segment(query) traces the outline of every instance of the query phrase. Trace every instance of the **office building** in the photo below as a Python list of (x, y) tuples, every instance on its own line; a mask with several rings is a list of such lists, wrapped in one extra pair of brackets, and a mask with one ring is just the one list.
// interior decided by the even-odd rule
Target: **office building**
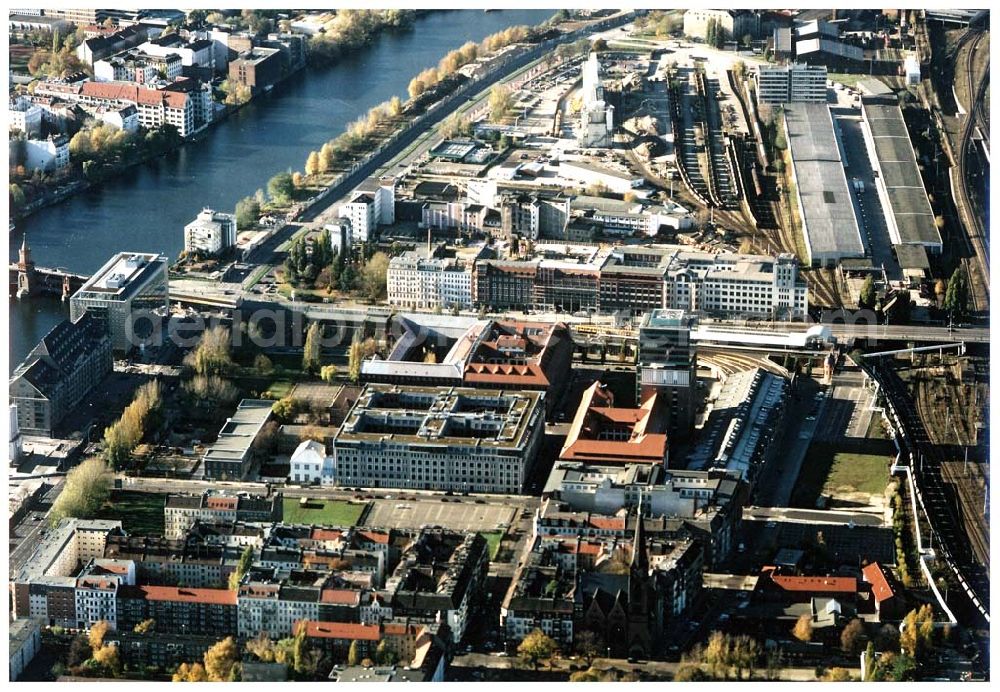
[(111, 337), (113, 351), (126, 353), (156, 333), (159, 320), (166, 316), (169, 306), (167, 268), (167, 259), (164, 255), (123, 252), (115, 255), (90, 278), (70, 299), (71, 320), (77, 321), (86, 311), (104, 323)]
[(601, 82), (601, 70), (597, 52), (591, 52), (583, 67), (582, 104), (579, 117), (578, 130), (578, 143), (584, 147), (609, 147), (614, 129), (614, 107), (605, 101), (604, 87)]
[(206, 207), (197, 215), (196, 219), (184, 227), (185, 253), (198, 253), (208, 255), (217, 255), (235, 246), (237, 234), (237, 223), (234, 215), (215, 211)]
[(697, 350), (690, 337), (691, 331), (697, 322), (692, 315), (682, 310), (671, 310), (659, 309), (645, 315), (639, 329), (639, 350), (637, 362), (637, 400), (643, 403), (655, 396), (668, 419), (668, 433), (683, 440), (693, 431), (694, 421), (701, 399), (696, 375), (697, 365)]
[(366, 386), (333, 439), (334, 472), (339, 485), (353, 486), (510, 493), (521, 493), (533, 465), (544, 431), (544, 396), (541, 392), (484, 390), (465, 388), (400, 387), (374, 384)]
[(264, 426), (271, 417), (273, 401), (265, 400), (244, 399), (240, 403), (235, 413), (223, 426), (216, 440), (203, 455), (204, 470), (207, 478), (237, 480), (246, 478), (250, 474), (259, 455), (259, 451), (254, 443)]
[(275, 48), (254, 47), (247, 51), (242, 53), (235, 59), (229, 62), (229, 84), (247, 87), (255, 95), (269, 89), (280, 80), (283, 74), (283, 63), (281, 51)]
[(759, 32), (760, 17), (757, 13), (747, 10), (719, 10), (698, 8), (685, 11), (683, 17), (683, 31), (685, 36), (707, 40), (709, 22), (714, 21), (723, 32), (726, 40), (741, 41), (746, 34), (756, 38)]
[(585, 390), (559, 456), (559, 461), (566, 461), (601, 464), (638, 464), (666, 466), (668, 458), (666, 427), (666, 417), (659, 402), (663, 398), (656, 392), (651, 393), (638, 408), (615, 407), (613, 394), (607, 386), (598, 381)]
[(804, 102), (825, 103), (827, 99), (827, 67), (792, 64), (790, 65), (760, 65), (756, 66), (757, 96), (758, 104), (778, 104), (792, 102)]
[(96, 386), (113, 370), (112, 342), (103, 324), (94, 315), (85, 313), (72, 321), (64, 320), (47, 333), (15, 370), (10, 380), (9, 391), (12, 405), (16, 408), (17, 426), (21, 434), (52, 437), (61, 420)]

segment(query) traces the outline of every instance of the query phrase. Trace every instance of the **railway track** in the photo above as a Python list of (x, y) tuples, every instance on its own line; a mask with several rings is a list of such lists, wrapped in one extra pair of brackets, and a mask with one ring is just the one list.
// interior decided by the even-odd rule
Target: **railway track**
[(953, 486), (944, 477), (942, 451), (930, 438), (920, 414), (907, 387), (893, 367), (881, 358), (865, 359), (864, 365), (880, 384), (889, 405), (888, 409), (899, 427), (898, 443), (901, 451), (901, 459), (910, 466), (918, 492), (918, 504), (930, 529), (930, 548), (952, 568), (963, 588), (952, 592), (957, 597), (949, 600), (961, 624), (973, 628), (981, 628), (986, 623), (989, 610), (989, 569), (976, 558), (977, 536), (975, 530), (971, 531), (956, 509)]
[(974, 259), (970, 258), (967, 262), (966, 267), (973, 309), (978, 312), (987, 310), (989, 305), (988, 285), (989, 281), (989, 253), (986, 244), (986, 230), (983, 216), (973, 201), (970, 183), (970, 159), (979, 156), (974, 151), (973, 136), (980, 118), (977, 114), (984, 109), (985, 92), (989, 82), (988, 72), (976, 86), (973, 67), (976, 51), (985, 33), (971, 30), (962, 36), (958, 50), (967, 42), (971, 41), (966, 56), (966, 73), (971, 101), (968, 115), (963, 127), (958, 148), (958, 180), (957, 189), (960, 205), (965, 211), (969, 221), (964, 237), (967, 248)]

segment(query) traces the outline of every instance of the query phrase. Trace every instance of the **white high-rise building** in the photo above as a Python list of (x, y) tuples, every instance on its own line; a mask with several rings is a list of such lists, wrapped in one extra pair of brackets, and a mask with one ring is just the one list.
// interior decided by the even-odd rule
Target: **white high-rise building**
[(186, 225), (184, 230), (185, 244), (185, 252), (199, 252), (209, 255), (214, 255), (236, 245), (237, 225), (235, 215), (217, 212), (209, 208), (204, 208), (192, 222)]
[(583, 67), (583, 79), (582, 94), (583, 102), (580, 113), (578, 140), (581, 146), (588, 147), (610, 147), (614, 124), (614, 108), (604, 100), (604, 89), (601, 83), (600, 70), (597, 54), (592, 52)]
[(790, 102), (807, 102), (824, 103), (827, 99), (827, 67), (819, 65), (790, 64), (781, 66), (775, 65), (760, 65), (756, 67), (757, 91), (757, 99), (759, 103), (775, 104)]

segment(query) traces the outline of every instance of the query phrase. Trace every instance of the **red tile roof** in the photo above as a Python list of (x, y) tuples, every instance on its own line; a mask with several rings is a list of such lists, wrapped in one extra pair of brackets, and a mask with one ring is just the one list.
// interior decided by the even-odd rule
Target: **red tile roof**
[(312, 531), (311, 539), (319, 541), (334, 541), (339, 539), (344, 533), (339, 530), (321, 529), (317, 528)]
[(374, 543), (387, 545), (390, 541), (390, 537), (388, 533), (377, 532), (373, 531), (357, 531), (358, 536), (369, 541)]
[(785, 591), (799, 592), (838, 593), (857, 593), (857, 579), (853, 577), (805, 576), (790, 576), (780, 574), (775, 566), (765, 566), (762, 571), (764, 576), (768, 576), (773, 584)]
[(306, 636), (312, 638), (326, 638), (333, 639), (379, 641), (380, 637), (380, 629), (378, 625), (367, 625), (356, 623), (330, 622), (303, 620), (294, 624), (293, 631), (297, 634), (303, 625), (306, 627)]
[(862, 572), (864, 581), (868, 582), (872, 587), (872, 592), (875, 598), (876, 603), (880, 604), (884, 601), (894, 597), (896, 594), (886, 575), (884, 570), (878, 562), (874, 562), (863, 568)]
[(360, 592), (347, 589), (323, 589), (321, 593), (321, 603), (327, 603), (349, 605), (354, 605), (358, 603), (360, 599)]
[(625, 518), (607, 517), (594, 516), (590, 518), (589, 522), (593, 527), (601, 529), (620, 530), (625, 528)]
[(142, 585), (138, 586), (123, 587), (121, 595), (122, 598), (140, 599), (150, 601), (164, 601), (237, 606), (237, 592), (227, 589), (191, 588), (181, 587)]
[[(82, 96), (96, 99), (127, 102), (145, 105), (158, 106), (162, 105), (168, 108), (181, 109), (185, 107), (188, 98), (187, 93), (143, 88), (133, 84), (121, 82), (84, 82), (80, 92)], [(229, 498), (211, 498), (218, 500), (231, 499)]]

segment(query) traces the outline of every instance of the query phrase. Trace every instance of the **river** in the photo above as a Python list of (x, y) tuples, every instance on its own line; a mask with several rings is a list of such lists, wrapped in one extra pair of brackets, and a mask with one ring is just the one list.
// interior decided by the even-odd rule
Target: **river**
[[(40, 266), (63, 267), (77, 273), (93, 273), (116, 251), (162, 252), (173, 260), (183, 248), (183, 227), (205, 206), (231, 211), (239, 199), (265, 187), (270, 176), (284, 169), (302, 170), (308, 153), (342, 132), (346, 124), (396, 94), (405, 100), (408, 82), (422, 69), (436, 64), (449, 51), (515, 24), (535, 25), (554, 15), (555, 10), (515, 10), (484, 12), (480, 10), (437, 11), (416, 19), (411, 31), (383, 33), (370, 46), (326, 69), (309, 68), (274, 89), (272, 93), (240, 110), (208, 132), (203, 140), (188, 144), (166, 157), (126, 171), (124, 175), (42, 210), (25, 219), (9, 238), (9, 254), (14, 261), (25, 232), (34, 261)], [(48, 330), (68, 315), (68, 306), (55, 299), (36, 298), (29, 300), (10, 299), (11, 371)]]

